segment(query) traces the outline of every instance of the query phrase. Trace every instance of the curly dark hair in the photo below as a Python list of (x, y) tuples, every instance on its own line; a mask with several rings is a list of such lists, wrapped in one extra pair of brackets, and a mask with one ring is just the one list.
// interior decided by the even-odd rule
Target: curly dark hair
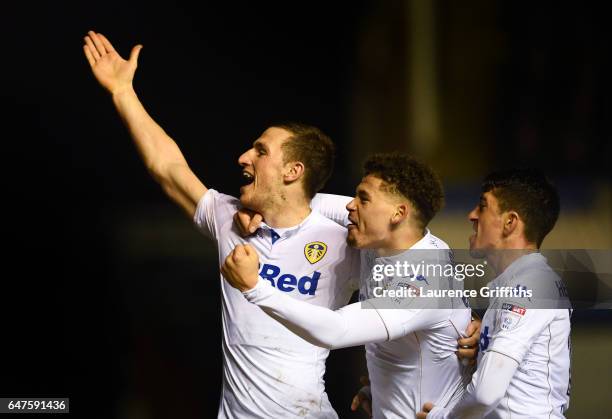
[(364, 176), (373, 175), (384, 181), (389, 191), (401, 195), (410, 201), (416, 210), (416, 214), (421, 227), (425, 227), (442, 207), (444, 203), (443, 187), (439, 178), (431, 168), (422, 162), (408, 155), (396, 153), (377, 153), (368, 158), (364, 165)]
[(283, 158), (284, 163), (292, 161), (299, 161), (303, 163), (305, 168), (303, 185), (306, 193), (310, 199), (325, 186), (333, 171), (335, 152), (335, 147), (331, 139), (319, 129), (313, 126), (308, 125), (296, 122), (284, 122), (271, 125), (274, 127), (283, 129), (293, 134), (282, 144)]
[(560, 200), (557, 190), (540, 170), (532, 168), (521, 168), (492, 172), (482, 181), (482, 192), (491, 192), (498, 201), (500, 212), (512, 210), (517, 212), (525, 224), (525, 238), (532, 243), (536, 243), (539, 249), (545, 237), (553, 228), (558, 218), (560, 211)]

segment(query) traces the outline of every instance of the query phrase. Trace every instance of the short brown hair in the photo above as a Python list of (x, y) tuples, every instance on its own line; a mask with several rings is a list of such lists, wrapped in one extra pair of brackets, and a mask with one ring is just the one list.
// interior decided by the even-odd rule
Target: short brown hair
[(397, 193), (409, 200), (416, 210), (417, 220), (423, 229), (442, 207), (444, 202), (443, 188), (440, 179), (430, 167), (416, 159), (408, 155), (396, 153), (377, 153), (368, 158), (364, 165), (364, 176), (372, 175), (381, 179), (391, 188), (391, 192)]
[(291, 133), (291, 137), (284, 142), (282, 146), (284, 163), (292, 161), (299, 161), (303, 163), (305, 168), (303, 184), (305, 192), (309, 198), (313, 198), (315, 194), (323, 188), (330, 177), (333, 170), (335, 151), (334, 145), (330, 138), (319, 129), (313, 126), (295, 122), (287, 122), (271, 125), (274, 127), (283, 129)]
[(560, 211), (560, 199), (557, 191), (541, 171), (531, 168), (519, 168), (493, 172), (486, 177), (482, 184), (482, 192), (491, 192), (498, 201), (499, 208), (501, 212), (512, 210), (517, 212), (525, 224), (524, 238), (540, 247), (545, 237), (553, 228), (558, 218)]

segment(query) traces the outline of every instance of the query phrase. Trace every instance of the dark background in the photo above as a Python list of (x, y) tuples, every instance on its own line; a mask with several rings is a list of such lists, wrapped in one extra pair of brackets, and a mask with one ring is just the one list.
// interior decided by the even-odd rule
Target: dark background
[[(3, 14), (2, 84), (4, 266), (2, 302), (4, 364), (0, 377), (0, 395), (70, 397), (73, 416), (95, 418), (199, 418), (215, 416), (221, 380), (219, 286), (215, 248), (198, 235), (145, 172), (107, 94), (96, 84), (82, 51), (82, 38), (90, 28), (105, 34), (125, 58), (134, 44), (143, 43), (134, 87), (150, 113), (179, 144), (196, 174), (210, 187), (236, 194), (240, 177), (236, 159), (271, 122), (296, 119), (322, 127), (338, 144), (336, 172), (325, 191), (350, 195), (358, 179), (360, 163), (367, 149), (411, 149), (410, 127), (402, 124), (402, 116), (411, 112), (400, 99), (407, 83), (406, 3), (354, 1), (343, 3), (257, 4), (253, 3), (201, 4), (175, 3), (10, 4)], [(465, 211), (477, 197), (479, 179), (490, 170), (523, 162), (543, 168), (560, 186), (566, 210), (590, 211), (602, 194), (609, 199), (609, 41), (600, 10), (589, 4), (490, 2), (456, 3), (437, 0), (434, 4), (442, 146), (428, 157), (447, 183), (449, 211)], [(331, 353), (326, 377), (329, 397), (341, 417), (352, 417), (347, 408), (364, 370), (360, 348)], [(577, 322), (609, 329), (609, 315), (578, 314)], [(363, 111), (371, 115), (380, 136), (363, 137)], [(609, 230), (596, 243), (609, 247)], [(610, 223), (608, 206), (601, 216)]]

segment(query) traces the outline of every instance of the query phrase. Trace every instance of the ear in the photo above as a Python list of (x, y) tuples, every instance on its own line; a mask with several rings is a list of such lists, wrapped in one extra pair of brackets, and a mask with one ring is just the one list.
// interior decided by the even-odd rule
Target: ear
[(289, 183), (293, 182), (299, 179), (304, 174), (305, 168), (302, 162), (295, 161), (293, 162), (289, 162), (284, 165), (284, 169), (283, 180)]
[(503, 222), (503, 226), (502, 228), (504, 237), (508, 237), (518, 232), (519, 226), (520, 218), (517, 212), (513, 211), (509, 211), (504, 214), (502, 218)]
[(392, 225), (397, 225), (404, 221), (408, 217), (410, 212), (410, 208), (408, 204), (404, 203), (403, 203), (396, 205), (395, 210), (395, 211), (392, 216), (390, 221)]

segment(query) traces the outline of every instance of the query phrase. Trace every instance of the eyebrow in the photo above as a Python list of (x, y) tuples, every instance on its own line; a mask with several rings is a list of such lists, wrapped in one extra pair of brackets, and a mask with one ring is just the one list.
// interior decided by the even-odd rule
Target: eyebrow
[(366, 198), (370, 198), (370, 194), (366, 191), (363, 189), (359, 189), (359, 187), (356, 191), (357, 195), (360, 197)]
[(260, 149), (262, 149), (267, 152), (268, 150), (268, 149), (265, 144), (258, 139), (253, 144), (253, 148)]

